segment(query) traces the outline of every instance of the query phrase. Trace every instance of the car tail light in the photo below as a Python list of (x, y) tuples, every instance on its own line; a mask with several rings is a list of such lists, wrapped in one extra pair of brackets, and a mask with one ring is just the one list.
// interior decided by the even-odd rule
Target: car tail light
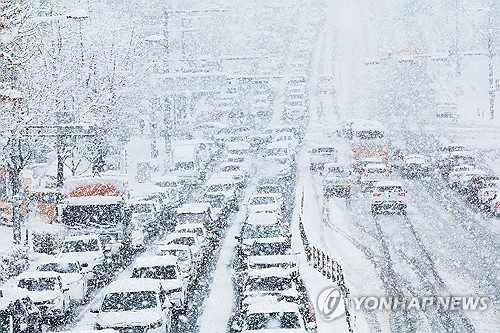
[(484, 196), (488, 196), (489, 194), (488, 190), (487, 192), (486, 190), (483, 194)]
[(327, 185), (329, 186), (325, 186), (326, 191), (327, 190), (330, 190), (331, 188), (331, 186)]
[(350, 187), (351, 186), (348, 185), (344, 186), (344, 189), (350, 189)]
[(373, 193), (374, 198), (375, 197), (377, 197), (381, 196), (381, 193)]
[(497, 201), (495, 205), (495, 208), (500, 209), (500, 201)]
[(385, 172), (387, 173), (384, 173), (385, 178), (386, 177), (389, 177), (389, 173)]
[(405, 197), (406, 195), (406, 193), (404, 192), (399, 192), (398, 195), (401, 196)]
[(363, 175), (364, 177), (368, 177), (369, 174), (368, 173), (364, 173)]

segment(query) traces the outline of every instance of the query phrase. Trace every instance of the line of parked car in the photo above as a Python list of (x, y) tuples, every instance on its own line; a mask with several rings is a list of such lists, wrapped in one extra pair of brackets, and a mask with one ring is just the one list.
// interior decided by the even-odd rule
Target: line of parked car
[(440, 148), (436, 160), (436, 166), (447, 183), (449, 187), (455, 190), (460, 194), (465, 196), (469, 202), (484, 212), (496, 216), (500, 216), (500, 179), (487, 167), (481, 164), (473, 153), (467, 150), (465, 146), (460, 144), (448, 144)]
[(229, 330), (233, 332), (250, 332), (263, 329), (274, 329), (278, 332), (307, 332), (315, 329), (315, 323), (310, 320), (307, 292), (299, 274), (297, 260), (291, 249), (290, 217), (286, 213), (287, 207), (284, 201), (284, 189), (281, 185), (264, 180), (257, 187), (255, 192), (250, 196), (246, 205), (247, 212), (240, 234), (236, 237), (238, 241), (235, 259), (233, 264), (237, 273), (233, 276), (235, 288), (238, 294), (235, 306), (237, 314), (230, 324)]

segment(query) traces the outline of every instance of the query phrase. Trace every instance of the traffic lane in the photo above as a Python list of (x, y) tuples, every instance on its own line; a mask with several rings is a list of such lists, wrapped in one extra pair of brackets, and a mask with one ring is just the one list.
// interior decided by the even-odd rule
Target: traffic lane
[(418, 212), (420, 216), (414, 219), (416, 229), (422, 236), (426, 244), (439, 262), (447, 267), (454, 275), (467, 277), (472, 283), (470, 288), (474, 293), (488, 295), (498, 308), (500, 297), (500, 264), (497, 259), (500, 252), (500, 241), (498, 241), (498, 234), (493, 234), (482, 223), (489, 223), (482, 219), (481, 215), (471, 210), (460, 196), (450, 189), (439, 179), (434, 180), (414, 181), (405, 181), (410, 190), (409, 195), (412, 205)]

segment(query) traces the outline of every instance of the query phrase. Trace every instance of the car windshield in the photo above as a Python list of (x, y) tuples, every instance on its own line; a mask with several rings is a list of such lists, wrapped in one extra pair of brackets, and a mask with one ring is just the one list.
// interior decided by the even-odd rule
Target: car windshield
[(383, 173), (387, 172), (387, 170), (383, 168), (367, 168), (366, 171), (368, 173)]
[(272, 204), (276, 202), (275, 198), (271, 196), (256, 196), (251, 199), (249, 204), (252, 205), (261, 205)]
[(110, 293), (105, 296), (101, 308), (101, 312), (111, 312), (132, 311), (136, 311), (148, 309), (157, 307), (157, 303), (156, 292), (152, 291), (138, 291), (134, 292), (122, 292)]
[(140, 267), (134, 268), (132, 274), (132, 278), (147, 278), (167, 280), (175, 279), (177, 278), (175, 266), (171, 265), (166, 266), (160, 266), (144, 267)]
[(133, 206), (133, 213), (151, 213), (152, 211), (151, 206), (148, 204), (136, 204), (134, 205)]
[(161, 187), (176, 187), (177, 185), (178, 184), (174, 181), (159, 181), (155, 183), (156, 186)]
[(18, 284), (18, 287), (26, 289), (30, 291), (39, 291), (52, 290), (56, 290), (56, 278), (54, 277), (49, 277), (45, 278), (41, 278), (21, 279)]
[(88, 239), (86, 240), (75, 240), (65, 241), (62, 247), (62, 253), (79, 252), (96, 251), (100, 251), (99, 244), (97, 239)]
[(172, 244), (183, 245), (192, 246), (196, 245), (196, 243), (193, 237), (177, 237), (169, 242), (168, 244)]
[(216, 184), (208, 186), (207, 191), (208, 192), (218, 192), (227, 191), (231, 190), (231, 185), (229, 184)]
[(200, 228), (196, 227), (197, 228), (178, 228), (177, 232), (184, 233), (194, 233), (198, 236), (204, 236), (203, 230), (200, 226)]
[(290, 248), (289, 244), (288, 244), (284, 242), (275, 242), (271, 243), (259, 243), (253, 244), (250, 251), (250, 255), (253, 256), (279, 255), (283, 255), (287, 254), (287, 253)]
[(229, 172), (236, 171), (240, 171), (240, 167), (236, 165), (226, 165), (228, 166), (224, 166), (221, 170), (223, 172)]
[(268, 194), (273, 193), (281, 193), (279, 186), (269, 185), (262, 185), (264, 186), (259, 186), (257, 190), (258, 193)]
[(38, 266), (37, 269), (39, 271), (53, 271), (59, 273), (78, 273), (79, 271), (77, 263), (69, 262), (71, 263), (57, 263), (53, 262), (55, 263), (46, 263)]
[(208, 213), (182, 213), (177, 215), (176, 219), (179, 224), (190, 223), (199, 223), (208, 222), (210, 221), (210, 217)]
[(267, 155), (271, 155), (280, 156), (288, 155), (288, 149), (286, 148), (272, 148), (267, 150)]
[(377, 191), (380, 192), (402, 192), (403, 190), (401, 186), (379, 186), (381, 187), (377, 187)]
[(177, 257), (178, 261), (187, 261), (188, 259), (188, 253), (186, 250), (176, 249), (170, 249), (168, 250), (161, 250), (160, 253), (162, 255), (172, 255), (176, 257)]
[(266, 277), (252, 278), (248, 280), (248, 291), (282, 291), (287, 290), (292, 288), (292, 283), (290, 278), (273, 276)]
[(246, 239), (269, 238), (274, 237), (278, 237), (282, 236), (281, 231), (281, 230), (278, 226), (274, 225), (265, 225), (267, 226), (259, 225), (247, 225), (244, 230), (243, 233), (243, 238)]
[(255, 313), (249, 314), (246, 318), (246, 329), (249, 330), (278, 329), (296, 329), (300, 328), (300, 322), (298, 313), (294, 312), (273, 312), (269, 313)]

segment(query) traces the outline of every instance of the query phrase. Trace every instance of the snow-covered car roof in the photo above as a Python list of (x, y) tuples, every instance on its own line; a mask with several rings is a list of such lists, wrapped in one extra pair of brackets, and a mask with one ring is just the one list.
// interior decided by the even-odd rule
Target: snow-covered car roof
[(406, 160), (421, 159), (427, 160), (428, 158), (426, 156), (417, 154), (409, 154), (411, 155), (407, 155), (403, 158)]
[(240, 149), (250, 149), (251, 147), (251, 145), (247, 142), (237, 141), (239, 142), (229, 142), (226, 144), (226, 148), (227, 150)]
[(366, 169), (383, 169), (387, 168), (387, 165), (383, 164), (367, 164), (365, 168)]
[(195, 203), (188, 203), (184, 204), (176, 209), (176, 213), (179, 214), (195, 213), (196, 214), (202, 213), (206, 211), (211, 209), (211, 207), (210, 203), (206, 202), (199, 202)]
[(253, 198), (260, 197), (271, 197), (275, 199), (277, 202), (277, 198), (275, 194), (273, 193), (255, 193), (257, 194), (253, 194), (250, 196), (248, 201), (250, 202)]
[(283, 268), (275, 267), (271, 267), (273, 268), (252, 269), (251, 268), (248, 272), (248, 276), (253, 278), (258, 277), (275, 277), (290, 278), (292, 273), (292, 271)]
[(104, 329), (100, 330), (86, 329), (82, 329), (76, 328), (70, 331), (61, 331), (58, 333), (117, 333), (120, 332), (113, 329)]
[(25, 271), (20, 274), (16, 279), (16, 280), (27, 279), (50, 278), (60, 278), (60, 273), (52, 271)]
[(223, 184), (234, 183), (234, 179), (232, 175), (227, 173), (228, 172), (217, 172), (219, 173), (214, 173), (207, 182), (206, 186), (208, 186), (218, 184)]
[(289, 240), (285, 237), (271, 237), (267, 238), (258, 238), (254, 239), (254, 244), (259, 243), (264, 244), (281, 243), (285, 243)]
[(298, 305), (295, 303), (284, 301), (272, 301), (269, 298), (270, 302), (261, 302), (249, 304), (247, 308), (247, 314), (256, 313), (269, 313), (276, 312), (280, 313), (287, 312), (293, 312), (300, 313)]
[(191, 251), (190, 247), (188, 245), (180, 244), (162, 244), (157, 246), (157, 251), (155, 252), (160, 252), (163, 250), (178, 250)]
[(387, 181), (379, 181), (374, 184), (375, 187), (403, 187), (403, 184), (399, 181), (389, 180), (385, 180)]
[(64, 265), (72, 263), (78, 263), (79, 265), (79, 260), (68, 257), (61, 257), (51, 256), (49, 257), (43, 257), (39, 258), (35, 263), (34, 261), (34, 266), (37, 267), (44, 264), (53, 263)]
[(462, 150), (460, 151), (456, 151), (450, 152), (450, 157), (474, 157), (474, 154), (469, 151)]
[(384, 127), (381, 122), (377, 121), (369, 120), (365, 120), (357, 119), (359, 120), (354, 120), (352, 124), (352, 128), (354, 131), (371, 130), (376, 130), (383, 131)]
[(157, 266), (172, 265), (176, 265), (177, 261), (177, 257), (176, 257), (172, 255), (165, 255), (161, 256), (144, 256), (136, 258), (133, 267), (148, 267)]
[(85, 197), (72, 197), (64, 199), (63, 203), (71, 206), (88, 205), (100, 205), (119, 204), (125, 202), (121, 196), (87, 196)]
[(250, 213), (247, 218), (245, 222), (246, 224), (255, 225), (273, 225), (278, 224), (278, 214), (275, 212), (259, 212), (255, 213)]
[(160, 241), (160, 243), (168, 243), (174, 239), (191, 237), (196, 239), (197, 241), (198, 237), (196, 233), (184, 233), (174, 232), (169, 234), (168, 234), (164, 241)]
[(205, 226), (201, 223), (188, 223), (186, 224), (180, 224), (175, 226), (175, 231), (180, 230), (187, 230), (191, 229), (200, 228), (205, 229)]
[(290, 254), (286, 254), (284, 255), (280, 255), (258, 256), (249, 256), (247, 260), (248, 260), (249, 263), (260, 264), (273, 264), (290, 263), (297, 264), (297, 259), (296, 255)]
[(112, 282), (105, 288), (105, 293), (116, 293), (129, 292), (152, 291), (156, 291), (160, 289), (161, 285), (161, 281), (156, 279), (146, 278), (122, 278), (124, 279), (119, 279)]
[(12, 302), (19, 299), (27, 297), (29, 294), (27, 290), (22, 288), (16, 287), (11, 286), (13, 287), (2, 286), (0, 289), (0, 310), (3, 310), (7, 308), (11, 303)]
[(266, 145), (267, 150), (268, 149), (281, 148), (289, 149), (290, 147), (288, 142), (286, 141), (275, 141)]
[(64, 241), (85, 240), (93, 240), (95, 239), (100, 240), (100, 239), (99, 235), (95, 234), (83, 234), (82, 235), (78, 235), (66, 236), (64, 239)]

